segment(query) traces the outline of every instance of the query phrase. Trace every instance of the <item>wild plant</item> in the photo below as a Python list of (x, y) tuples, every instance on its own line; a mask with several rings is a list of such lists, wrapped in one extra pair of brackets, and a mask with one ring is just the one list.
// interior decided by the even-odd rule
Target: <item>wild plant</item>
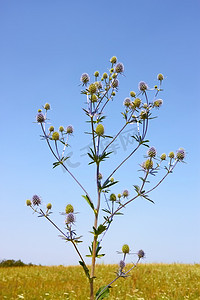
[[(36, 118), (36, 122), (40, 125), (42, 132), (42, 137), (46, 142), (50, 150), (56, 161), (52, 164), (54, 168), (60, 166), (65, 170), (68, 175), (72, 177), (82, 191), (82, 196), (86, 201), (90, 208), (94, 218), (94, 222), (91, 226), (92, 243), (89, 247), (89, 254), (86, 256), (91, 258), (91, 265), (87, 266), (84, 256), (80, 253), (79, 244), (82, 240), (82, 236), (77, 235), (74, 224), (78, 221), (78, 216), (75, 215), (74, 206), (69, 202), (65, 208), (65, 229), (61, 229), (51, 220), (52, 204), (48, 203), (45, 209), (41, 209), (41, 199), (38, 195), (34, 195), (31, 200), (27, 200), (26, 203), (38, 216), (46, 218), (59, 232), (61, 237), (66, 241), (70, 242), (79, 256), (79, 263), (83, 268), (85, 275), (88, 279), (90, 290), (90, 300), (101, 299), (108, 297), (111, 285), (120, 278), (126, 278), (131, 270), (136, 267), (139, 262), (145, 255), (144, 250), (138, 250), (135, 254), (137, 258), (130, 269), (126, 270), (126, 259), (130, 252), (129, 244), (122, 245), (121, 253), (122, 259), (120, 260), (118, 269), (112, 282), (98, 288), (96, 292), (94, 290), (95, 270), (96, 260), (106, 255), (100, 253), (104, 238), (108, 231), (116, 216), (123, 214), (122, 211), (135, 200), (140, 197), (154, 203), (149, 194), (159, 186), (169, 174), (171, 174), (178, 163), (184, 161), (185, 155), (185, 150), (181, 148), (176, 153), (170, 152), (167, 156), (165, 153), (158, 155), (155, 147), (149, 145), (149, 140), (146, 138), (148, 130), (149, 124), (155, 117), (154, 112), (159, 110), (163, 105), (163, 100), (157, 96), (163, 91), (162, 86), (164, 78), (163, 74), (158, 74), (157, 78), (158, 84), (151, 88), (143, 81), (139, 82), (138, 87), (138, 92), (131, 91), (128, 98), (127, 96), (123, 102), (124, 110), (121, 114), (124, 120), (123, 126), (117, 132), (114, 136), (109, 135), (109, 129), (105, 127), (105, 116), (104, 112), (106, 107), (112, 104), (119, 90), (119, 77), (124, 75), (124, 65), (116, 60), (118, 59), (114, 55), (110, 60), (110, 64), (109, 71), (102, 74), (102, 77), (97, 70), (92, 81), (87, 73), (82, 74), (81, 79), (82, 91), (80, 93), (86, 97), (86, 105), (83, 109), (87, 119), (89, 131), (87, 133), (91, 138), (91, 146), (88, 151), (89, 165), (94, 165), (96, 177), (95, 183), (96, 187), (96, 195), (90, 195), (77, 177), (73, 173), (70, 169), (67, 163), (70, 157), (67, 152), (71, 137), (75, 131), (70, 124), (66, 127), (60, 126), (56, 132), (52, 125), (47, 129), (48, 120), (47, 115), (51, 107), (48, 102), (43, 106), (43, 110), (39, 109)], [(138, 178), (142, 181), (140, 185), (134, 185), (134, 194), (126, 189), (116, 194), (111, 191), (114, 185), (117, 185), (119, 181), (114, 179), (114, 174), (117, 173), (119, 178), (119, 172), (120, 167), (133, 157), (134, 153), (142, 147), (148, 147), (144, 162), (140, 163), (139, 167), (142, 175)], [(113, 170), (106, 169), (108, 174), (102, 174), (102, 166), (113, 154), (111, 150), (112, 145), (120, 135), (128, 126), (135, 129), (135, 134), (131, 137), (135, 142), (135, 146), (130, 151)], [(156, 183), (148, 188), (151, 176), (160, 176)], [(108, 141), (102, 150), (100, 147), (100, 142), (105, 139)], [(160, 175), (160, 170), (164, 170), (164, 175)]]

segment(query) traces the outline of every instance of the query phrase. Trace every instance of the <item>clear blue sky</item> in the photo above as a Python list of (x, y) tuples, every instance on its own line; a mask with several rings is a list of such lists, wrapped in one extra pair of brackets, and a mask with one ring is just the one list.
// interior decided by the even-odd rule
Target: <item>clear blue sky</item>
[[(94, 181), (94, 171), (91, 165), (88, 170), (86, 157), (81, 149), (89, 144), (89, 138), (82, 133), (88, 128), (83, 111), (85, 99), (80, 93), (79, 79), (83, 71), (91, 74), (98, 69), (101, 73), (108, 69), (110, 56), (116, 55), (125, 66), (125, 77), (121, 77), (119, 93), (115, 100), (106, 111), (108, 117), (106, 133), (112, 135), (122, 122), (120, 113), (123, 108), (123, 101), (131, 90), (137, 90), (138, 81), (144, 80), (151, 86), (156, 84), (156, 75), (161, 72), (165, 75), (163, 98), (165, 104), (158, 112), (159, 117), (151, 122), (148, 137), (159, 153), (174, 151), (183, 146), (187, 152), (186, 164), (179, 164), (175, 171), (151, 196), (155, 204), (139, 199), (125, 210), (125, 217), (118, 217), (104, 240), (103, 247), (107, 255), (101, 260), (106, 263), (117, 263), (120, 258), (116, 252), (124, 243), (128, 243), (133, 252), (142, 249), (146, 252), (145, 262), (176, 262), (189, 263), (200, 262), (200, 242), (199, 238), (200, 222), (200, 201), (198, 193), (200, 175), (199, 168), (199, 101), (200, 63), (199, 59), (200, 47), (199, 33), (200, 23), (199, 18), (200, 2), (196, 0), (192, 1), (95, 1), (21, 1), (1, 1), (0, 2), (0, 34), (1, 38), (0, 59), (1, 144), (0, 151), (1, 166), (0, 227), (0, 259), (21, 259), (26, 262), (46, 264), (77, 264), (78, 258), (71, 246), (57, 237), (58, 233), (45, 219), (37, 218), (25, 204), (25, 200), (35, 194), (40, 194), (44, 203), (53, 202), (53, 220), (64, 229), (64, 218), (58, 214), (63, 211), (67, 203), (72, 203), (78, 213), (76, 227), (78, 233), (84, 236), (86, 242), (79, 247), (85, 255), (89, 241), (92, 220), (90, 209), (81, 197), (82, 192), (67, 174), (60, 169), (52, 169), (53, 159), (44, 141), (40, 140), (40, 128), (34, 122), (37, 109), (48, 101), (52, 107), (50, 114), (51, 122), (55, 127), (72, 124), (75, 130), (71, 149), (74, 161), (80, 163), (79, 168), (70, 169), (91, 192)], [(125, 188), (134, 194), (133, 184), (138, 184), (138, 164), (144, 160), (146, 148), (141, 150), (114, 177), (121, 182), (112, 191), (119, 192)], [(132, 145), (126, 150), (120, 141), (117, 152), (105, 167), (109, 169), (129, 153)]]

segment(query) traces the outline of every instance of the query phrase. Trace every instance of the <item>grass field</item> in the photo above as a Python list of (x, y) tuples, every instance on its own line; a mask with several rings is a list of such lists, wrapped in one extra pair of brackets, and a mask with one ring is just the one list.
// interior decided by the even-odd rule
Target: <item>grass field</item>
[[(71, 299), (69, 300), (77, 299), (84, 300), (89, 299), (88, 295), (89, 291), (88, 287), (88, 283), (80, 266), (74, 267), (75, 266), (64, 267), (62, 266), (54, 267), (32, 266), (34, 267), (22, 267), (0, 268), (0, 299), (24, 299), (29, 300), (36, 299)], [(126, 279), (121, 278), (113, 284), (113, 288), (111, 290), (109, 299), (123, 300), (124, 299), (145, 300), (154, 299), (158, 300), (165, 299), (173, 299), (177, 300), (186, 299), (200, 299), (200, 264), (193, 265), (175, 264), (166, 265), (164, 264), (142, 264), (132, 271), (131, 276)], [(117, 269), (117, 265), (97, 265), (96, 274), (98, 278), (96, 280), (96, 288), (110, 282), (115, 277), (114, 273)]]

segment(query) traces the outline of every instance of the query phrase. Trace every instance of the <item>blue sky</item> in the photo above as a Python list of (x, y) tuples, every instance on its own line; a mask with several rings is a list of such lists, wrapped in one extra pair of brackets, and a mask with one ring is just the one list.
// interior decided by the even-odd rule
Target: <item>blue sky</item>
[[(90, 230), (93, 221), (90, 210), (81, 197), (82, 192), (62, 169), (52, 169), (53, 158), (44, 141), (40, 140), (40, 127), (34, 123), (37, 110), (48, 101), (53, 109), (49, 114), (52, 124), (56, 127), (72, 124), (74, 128), (74, 135), (71, 140), (72, 161), (80, 164), (79, 168), (70, 169), (91, 192), (94, 181), (94, 171), (92, 166), (87, 166), (88, 161), (82, 149), (90, 143), (89, 138), (82, 132), (88, 129), (83, 109), (86, 99), (80, 93), (80, 76), (84, 71), (91, 75), (98, 69), (101, 74), (109, 68), (109, 60), (114, 54), (125, 66), (125, 76), (121, 77), (119, 92), (115, 100), (107, 109), (106, 133), (114, 134), (123, 121), (120, 113), (123, 109), (123, 99), (129, 95), (130, 90), (137, 90), (138, 82), (144, 80), (151, 86), (156, 85), (156, 75), (161, 72), (166, 78), (163, 84), (164, 90), (162, 96), (164, 102), (163, 106), (158, 112), (158, 118), (151, 121), (148, 137), (159, 153), (174, 151), (183, 146), (187, 152), (186, 164), (179, 164), (172, 175), (156, 190), (151, 195), (155, 205), (139, 198), (126, 209), (124, 217), (118, 217), (108, 233), (102, 245), (106, 255), (101, 261), (107, 263), (117, 263), (120, 258), (116, 252), (126, 242), (134, 252), (142, 248), (146, 253), (145, 262), (166, 262), (199, 263), (200, 243), (199, 239), (200, 221), (200, 207), (198, 188), (200, 174), (198, 163), (200, 146), (198, 137), (199, 121), (199, 92), (200, 68), (199, 55), (200, 47), (199, 32), (200, 24), (199, 17), (200, 1), (100, 1), (0, 1), (0, 32), (1, 36), (0, 59), (1, 145), (0, 149), (1, 165), (1, 193), (0, 234), (1, 240), (0, 259), (20, 259), (26, 262), (46, 264), (77, 264), (78, 258), (71, 246), (57, 237), (58, 233), (47, 221), (36, 216), (25, 206), (25, 200), (38, 193), (42, 198), (43, 203), (53, 202), (52, 219), (64, 229), (64, 218), (58, 213), (64, 210), (67, 203), (72, 203), (78, 213), (76, 227), (77, 233), (83, 235), (85, 242), (79, 247), (84, 254), (88, 254), (87, 247), (91, 238)], [(144, 147), (114, 177), (121, 182), (112, 190), (116, 193), (126, 188), (134, 195), (133, 184), (139, 184), (137, 169), (147, 151)], [(124, 147), (122, 142), (118, 141), (116, 152), (104, 170), (108, 170), (130, 152), (132, 145)]]

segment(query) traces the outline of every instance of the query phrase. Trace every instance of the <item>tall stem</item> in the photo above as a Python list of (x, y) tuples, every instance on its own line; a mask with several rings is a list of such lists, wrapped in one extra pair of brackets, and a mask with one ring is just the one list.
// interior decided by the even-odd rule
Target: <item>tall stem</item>
[[(96, 254), (97, 244), (97, 240), (98, 236), (96, 235), (94, 235), (93, 243), (92, 256), (91, 276), (90, 289), (90, 300), (93, 300), (94, 298), (94, 290), (93, 284), (95, 273)], [(97, 194), (98, 195), (96, 211), (95, 216), (94, 224), (94, 228), (97, 229), (98, 223), (98, 218), (100, 207), (100, 196), (101, 196), (99, 188), (99, 163), (97, 163), (96, 176)], [(97, 157), (99, 155), (100, 137), (101, 136), (98, 136), (96, 153)]]

